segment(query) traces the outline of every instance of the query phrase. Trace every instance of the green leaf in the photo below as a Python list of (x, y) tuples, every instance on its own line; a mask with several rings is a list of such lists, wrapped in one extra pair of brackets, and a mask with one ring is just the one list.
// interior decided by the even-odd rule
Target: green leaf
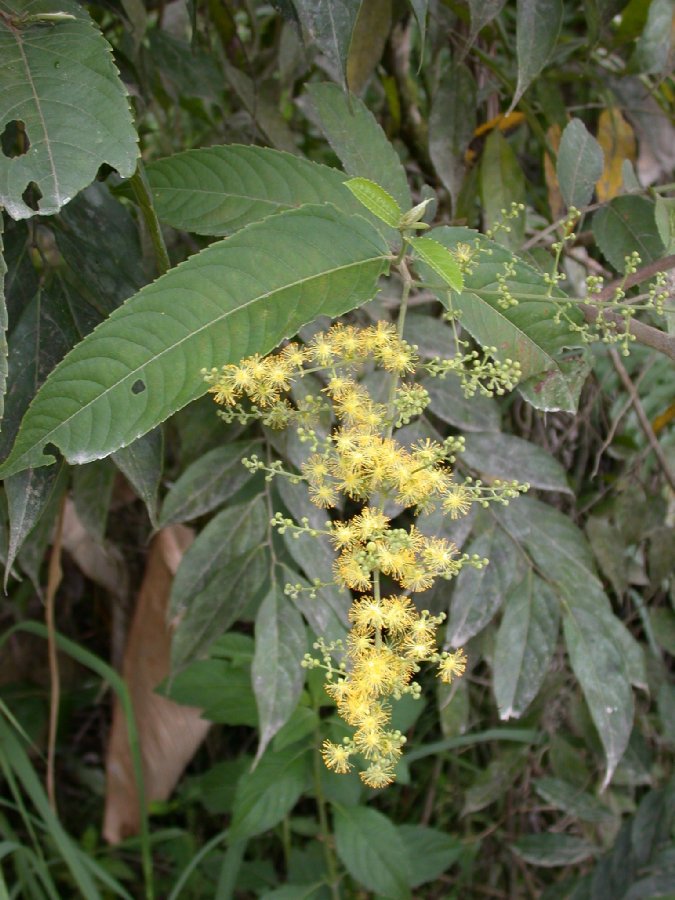
[(289, 719), (298, 702), (305, 679), (305, 670), (301, 665), (307, 646), (306, 634), (302, 618), (290, 598), (284, 595), (282, 586), (274, 582), (259, 609), (255, 624), (255, 653), (252, 666), (252, 681), (260, 718), (259, 741), (256, 762), (260, 759), (271, 739)]
[(493, 668), (493, 688), (500, 716), (503, 720), (521, 717), (536, 696), (547, 673), (555, 650), (559, 628), (560, 614), (560, 601), (552, 589), (530, 569), (524, 580), (514, 587), (506, 597), (504, 614), (496, 637)]
[(423, 58), (426, 37), (426, 33), (428, 9), (428, 0), (408, 0), (413, 11), (420, 33), (420, 37), (421, 47), (420, 54)]
[(398, 203), (403, 210), (407, 210), (413, 205), (405, 171), (396, 152), (373, 115), (361, 100), (353, 96), (347, 97), (335, 84), (309, 84), (308, 91), (317, 112), (324, 133), (348, 174), (368, 178), (383, 187)]
[(398, 832), (407, 850), (410, 887), (415, 888), (423, 884), (436, 879), (463, 856), (463, 844), (457, 838), (436, 829), (418, 825), (404, 825), (398, 825)]
[(507, 224), (509, 230), (501, 229), (496, 230), (496, 242), (515, 250), (519, 249), (523, 242), (525, 227), (525, 209), (519, 210), (511, 217), (512, 204), (525, 204), (525, 181), (521, 167), (509, 141), (505, 139), (499, 129), (494, 129), (486, 141), (480, 164), (480, 189), (483, 206), (483, 216), (486, 227), (492, 229), (501, 222)]
[(469, 5), (471, 22), (471, 31), (468, 43), (470, 46), (474, 42), (480, 31), (496, 17), (504, 6), (505, 0), (469, 0), (468, 5)]
[(9, 540), (4, 584), (6, 589), (8, 578), (15, 559), (24, 542), (56, 495), (60, 495), (63, 490), (63, 466), (59, 465), (47, 470), (36, 470), (30, 469), (7, 478), (4, 483), (9, 515)]
[(162, 427), (157, 427), (111, 455), (112, 461), (127, 479), (145, 504), (152, 526), (157, 528), (157, 506), (159, 486), (163, 470), (164, 454), (164, 440)]
[(451, 252), (439, 242), (430, 238), (422, 237), (418, 238), (408, 238), (406, 242), (411, 245), (417, 257), (425, 262), (454, 291), (461, 292), (464, 286), (464, 281), (460, 268)]
[(367, 178), (357, 177), (345, 181), (345, 185), (359, 201), (363, 205), (372, 213), (384, 222), (394, 228), (398, 227), (402, 214), (401, 208), (391, 195), (376, 183)]
[(675, 252), (675, 198), (666, 198), (658, 194), (655, 203), (655, 219), (659, 235), (664, 246), (664, 250), (668, 254)]
[(374, 295), (378, 277), (388, 266), (388, 249), (380, 236), (364, 219), (347, 216), (328, 206), (292, 210), (251, 226), (195, 255), (140, 291), (70, 353), (45, 382), (25, 418), (12, 453), (0, 470), (2, 477), (31, 466), (48, 464), (54, 458), (43, 451), (47, 443), (56, 444), (70, 462), (87, 462), (123, 448), (206, 390), (199, 369), (237, 361), (254, 352), (265, 353), (317, 315), (338, 316)]
[(158, 217), (174, 227), (201, 234), (219, 236), (231, 233), (250, 223), (303, 204), (328, 202), (348, 213), (362, 213), (363, 209), (344, 187), (346, 175), (338, 170), (274, 149), (250, 146), (227, 145), (185, 151), (149, 164), (146, 169)]
[(665, 607), (649, 609), (649, 614), (655, 638), (660, 646), (670, 655), (675, 656), (675, 613), (671, 610)]
[(496, 432), (470, 434), (465, 436), (465, 450), (460, 454), (465, 463), (489, 479), (512, 480), (529, 483), (533, 488), (572, 494), (564, 467), (552, 455), (533, 443), (511, 435)]
[(645, 26), (636, 44), (635, 51), (630, 63), (631, 70), (646, 74), (665, 73), (668, 67), (671, 52), (672, 34), (673, 4), (672, 0), (651, 0)]
[[(465, 275), (465, 288), (458, 297), (452, 296), (452, 307), (461, 312), (461, 325), (484, 347), (497, 347), (496, 358), (518, 360), (521, 366), (523, 381), (519, 388), (529, 402), (539, 408), (575, 411), (582, 384), (576, 376), (576, 363), (570, 371), (567, 365), (566, 348), (578, 346), (578, 335), (563, 324), (558, 325), (553, 321), (557, 307), (545, 300), (549, 290), (542, 274), (496, 243), (480, 238), (479, 250), (473, 270)], [(474, 244), (478, 237), (476, 231), (460, 227), (440, 227), (433, 230), (433, 237), (449, 249), (460, 243)], [(498, 305), (499, 291), (498, 276), (504, 274), (506, 265), (513, 261), (516, 273), (505, 280), (510, 291), (519, 303), (504, 310)], [(432, 281), (432, 288), (443, 303), (448, 304), (447, 293), (443, 286), (436, 286)], [(572, 311), (573, 320), (580, 323), (582, 314)]]
[(604, 161), (603, 152), (597, 140), (590, 134), (581, 120), (574, 117), (563, 130), (557, 157), (557, 175), (563, 197), (568, 207), (573, 206), (579, 208), (587, 205), (593, 195), (596, 181), (602, 176)]
[(4, 256), (3, 233), (3, 220), (0, 214), (0, 423), (4, 415), (4, 410), (5, 394), (7, 387), (8, 361), (8, 347), (6, 333), (8, 324), (6, 298), (5, 295), (5, 277), (8, 271)]
[(175, 627), (172, 644), (172, 667), (179, 668), (207, 649), (210, 644), (233, 624), (254, 596), (259, 593), (268, 575), (266, 564), (267, 549), (262, 545), (267, 533), (269, 515), (263, 497), (259, 495), (246, 505), (229, 507), (214, 517), (200, 533), (183, 557), (172, 586), (169, 616)]
[(258, 727), (258, 713), (251, 682), (250, 664), (239, 661), (233, 662), (220, 659), (209, 658), (195, 661), (171, 678), (171, 683), (165, 689), (168, 697), (175, 702), (185, 705), (194, 706), (202, 710), (202, 717), (214, 723), (238, 726), (243, 725), (251, 727)]
[[(54, 527), (69, 480), (69, 468), (61, 463), (57, 464), (58, 476), (51, 484), (51, 490), (44, 490), (37, 477), (34, 484), (29, 472), (23, 473), (28, 479), (28, 488), (40, 494), (41, 509), (33, 509), (32, 514), (35, 521), (33, 527), (22, 538), (23, 542), (18, 555), (18, 562), (21, 569), (28, 575), (40, 595), (43, 585), (41, 574), (46, 552), (52, 540)], [(5, 491), (9, 497), (9, 485), (13, 478), (5, 480)], [(18, 494), (21, 490), (21, 482), (14, 488)], [(26, 498), (27, 504), (31, 506), (31, 498)]]
[(526, 752), (522, 749), (510, 749), (505, 750), (478, 773), (472, 785), (467, 789), (461, 814), (464, 816), (484, 809), (504, 796), (522, 770)]
[(0, 23), (0, 132), (9, 123), (20, 122), (28, 150), (12, 158), (0, 153), (0, 203), (14, 219), (29, 218), (37, 213), (22, 199), (27, 187), (34, 182), (40, 191), (39, 214), (54, 214), (79, 191), (93, 181), (100, 166), (106, 162), (124, 177), (133, 174), (138, 156), (137, 137), (132, 121), (127, 96), (113, 61), (110, 47), (82, 7), (70, 0), (59, 0), (59, 10), (68, 14), (68, 19), (49, 24), (26, 21), (25, 14), (38, 15), (55, 10), (51, 0), (39, 0), (28, 7), (22, 0), (8, 0), (3, 4), (4, 16)]
[(513, 546), (504, 533), (493, 523), (469, 545), (466, 552), (488, 558), (490, 563), (480, 570), (466, 565), (456, 579), (451, 601), (446, 641), (453, 647), (461, 646), (489, 623), (499, 608), (518, 573), (518, 564), (513, 552)]
[(310, 775), (311, 752), (304, 748), (299, 751), (296, 745), (282, 751), (265, 754), (256, 768), (250, 773), (243, 776), (238, 783), (229, 835), (232, 841), (256, 835), (273, 827), (287, 815), (296, 803), (305, 787)]
[(429, 119), (429, 154), (432, 162), (455, 207), (465, 172), (464, 155), (473, 137), (477, 119), (476, 82), (469, 68), (459, 62), (448, 66), (442, 71), (437, 89), (433, 95)]
[(325, 55), (336, 71), (341, 82), (346, 86), (346, 73), (347, 61), (352, 35), (361, 5), (360, 0), (292, 0), (300, 21), (311, 42)]
[(518, 69), (517, 86), (511, 105), (512, 110), (529, 85), (542, 70), (547, 63), (557, 42), (563, 19), (563, 0), (517, 0), (516, 46)]
[(430, 396), (429, 410), (441, 420), (465, 431), (472, 432), (498, 431), (500, 422), (500, 410), (494, 399), (477, 394), (469, 398), (465, 396), (458, 379), (450, 375), (444, 379), (434, 378), (425, 379), (423, 383)]
[(615, 820), (615, 814), (596, 797), (561, 779), (549, 777), (536, 779), (534, 785), (537, 793), (547, 802), (566, 813), (588, 823), (610, 823)]
[(357, 16), (350, 40), (346, 70), (346, 81), (349, 90), (358, 95), (362, 92), (380, 61), (390, 33), (392, 17), (392, 0), (369, 0), (369, 2), (360, 2)]
[(625, 260), (633, 251), (637, 251), (643, 264), (656, 261), (664, 255), (664, 247), (655, 223), (655, 204), (642, 196), (625, 195), (616, 198), (595, 213), (592, 223), (593, 235), (602, 253), (618, 272), (625, 272)]
[(110, 460), (100, 460), (84, 466), (75, 467), (73, 471), (73, 499), (78, 516), (89, 534), (98, 542), (102, 543), (104, 538), (114, 483), (116, 476), (116, 469)]
[(334, 810), (334, 829), (337, 854), (351, 876), (367, 889), (392, 900), (406, 900), (411, 897), (409, 887), (411, 877), (405, 845), (399, 832), (387, 817), (374, 809), (363, 806), (346, 807), (336, 806)]
[(623, 654), (611, 635), (607, 633), (605, 618), (579, 607), (566, 609), (563, 623), (565, 638), (572, 668), (580, 684), (592, 718), (605, 751), (607, 764), (602, 790), (608, 785), (627, 746), (633, 724), (634, 704), (630, 682)]
[[(294, 535), (287, 531), (283, 536), (287, 551), (309, 580), (319, 579), (324, 586), (317, 589), (317, 597), (313, 600), (306, 592), (300, 594), (295, 602), (316, 635), (322, 636), (328, 641), (344, 639), (346, 635), (347, 615), (351, 602), (350, 592), (335, 585), (333, 567), (336, 556), (334, 548), (325, 534), (314, 536), (306, 533)], [(279, 479), (277, 486), (282, 501), (297, 522), (306, 517), (312, 527), (323, 530), (325, 526), (325, 512), (314, 505), (309, 499), (306, 486), (302, 484), (295, 485), (286, 479)], [(289, 583), (304, 582), (291, 569), (284, 567), (283, 574), (284, 581)]]
[(251, 453), (257, 442), (253, 441), (238, 441), (210, 450), (189, 466), (172, 486), (163, 503), (159, 520), (159, 527), (164, 527), (169, 524), (188, 521), (216, 509), (237, 492), (250, 479), (251, 474), (242, 463), (242, 459)]
[(550, 834), (529, 835), (519, 839), (512, 845), (512, 849), (517, 855), (530, 864), (546, 867), (569, 866), (574, 865), (598, 854), (599, 848), (583, 839), (568, 834)]

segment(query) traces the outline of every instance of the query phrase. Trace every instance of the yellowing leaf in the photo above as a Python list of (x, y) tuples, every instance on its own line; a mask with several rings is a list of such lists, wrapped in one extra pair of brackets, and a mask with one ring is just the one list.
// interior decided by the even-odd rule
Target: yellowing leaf
[(599, 202), (607, 202), (622, 192), (623, 180), (622, 167), (624, 160), (634, 161), (636, 157), (636, 143), (633, 129), (616, 107), (601, 111), (599, 119), (597, 139), (604, 152), (605, 162), (603, 172), (596, 184), (596, 191)]

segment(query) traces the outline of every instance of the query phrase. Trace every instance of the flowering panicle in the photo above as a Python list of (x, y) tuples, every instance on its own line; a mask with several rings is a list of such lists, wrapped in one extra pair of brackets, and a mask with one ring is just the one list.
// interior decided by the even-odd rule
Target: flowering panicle
[[(453, 578), (466, 563), (480, 568), (488, 561), (461, 553), (445, 538), (427, 536), (413, 524), (405, 528), (392, 525), (387, 501), (417, 514), (440, 508), (453, 519), (466, 514), (473, 503), (506, 502), (528, 486), (457, 478), (454, 456), (463, 449), (463, 438), (421, 439), (406, 447), (396, 439), (395, 429), (423, 412), (429, 401), (429, 393), (412, 379), (418, 362), (417, 349), (405, 341), (388, 321), (362, 328), (340, 323), (316, 335), (304, 346), (292, 343), (268, 357), (252, 356), (238, 364), (204, 373), (210, 390), (226, 417), (247, 421), (254, 416), (273, 429), (293, 426), (308, 452), (298, 471), (287, 472), (280, 461), (264, 462), (255, 455), (245, 462), (251, 471), (263, 471), (267, 480), (281, 476), (306, 483), (311, 501), (318, 507), (334, 511), (345, 496), (359, 509), (348, 518), (334, 514), (322, 530), (276, 513), (271, 523), (280, 532), (326, 534), (335, 549), (334, 583), (356, 594), (349, 615), (351, 629), (345, 645), (316, 643), (323, 660), (306, 657), (305, 665), (327, 669), (327, 692), (335, 702), (340, 716), (356, 731), (341, 744), (325, 741), (322, 752), (326, 766), (340, 773), (351, 771), (354, 755), (365, 761), (360, 776), (367, 785), (377, 789), (391, 782), (406, 737), (391, 728), (391, 702), (406, 693), (417, 697), (421, 689), (413, 679), (423, 662), (437, 664), (439, 677), (447, 683), (463, 673), (466, 663), (463, 651), (438, 652), (435, 632), (445, 617), (418, 610), (409, 595), (429, 590), (436, 578)], [(372, 364), (390, 374), (389, 400), (383, 403), (373, 397), (359, 376)], [(294, 385), (304, 374), (322, 372), (322, 388), (293, 403)], [(389, 596), (383, 596), (380, 584), (384, 578), (395, 587)], [(287, 596), (297, 597), (303, 586), (288, 585)], [(313, 582), (309, 592), (315, 597), (320, 585)], [(334, 655), (343, 655), (336, 667)]]

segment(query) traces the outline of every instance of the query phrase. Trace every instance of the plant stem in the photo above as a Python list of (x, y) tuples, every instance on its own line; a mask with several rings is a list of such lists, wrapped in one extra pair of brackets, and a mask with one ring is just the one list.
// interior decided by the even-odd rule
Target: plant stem
[(154, 207), (154, 203), (141, 158), (139, 159), (136, 170), (130, 180), (131, 185), (147, 228), (153, 245), (158, 274), (163, 275), (171, 268), (171, 264), (158, 219)]
[[(319, 821), (322, 838), (332, 900), (340, 900), (337, 865), (332, 845), (332, 835), (330, 830), (321, 780), (321, 758), (318, 749), (313, 752), (314, 764), (314, 786), (319, 817)], [(318, 748), (321, 738), (320, 733), (317, 729), (314, 743)]]

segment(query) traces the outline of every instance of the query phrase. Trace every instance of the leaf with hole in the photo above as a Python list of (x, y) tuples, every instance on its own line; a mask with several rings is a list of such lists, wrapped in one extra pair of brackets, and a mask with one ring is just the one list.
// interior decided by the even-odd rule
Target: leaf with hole
[(23, 421), (12, 453), (1, 469), (2, 476), (54, 460), (45, 450), (47, 444), (56, 444), (69, 462), (87, 462), (123, 448), (207, 390), (199, 370), (233, 362), (256, 352), (264, 354), (318, 315), (338, 316), (374, 296), (379, 275), (387, 269), (389, 251), (381, 236), (362, 218), (344, 214), (327, 205), (290, 211), (250, 226), (202, 251), (143, 289), (112, 314), (107, 320), (72, 351), (46, 380)]
[[(134, 172), (138, 155), (137, 137), (132, 121), (127, 95), (114, 63), (110, 47), (83, 8), (70, 0), (60, 0), (59, 9), (69, 17), (49, 25), (28, 22), (25, 16), (27, 5), (19, 0), (8, 0), (3, 5), (4, 16), (0, 23), (0, 132), (10, 123), (16, 124), (16, 151), (9, 157), (0, 151), (0, 203), (14, 219), (55, 213), (77, 193), (93, 181), (100, 166), (105, 162), (126, 178)], [(32, 203), (26, 202), (32, 186)]]

